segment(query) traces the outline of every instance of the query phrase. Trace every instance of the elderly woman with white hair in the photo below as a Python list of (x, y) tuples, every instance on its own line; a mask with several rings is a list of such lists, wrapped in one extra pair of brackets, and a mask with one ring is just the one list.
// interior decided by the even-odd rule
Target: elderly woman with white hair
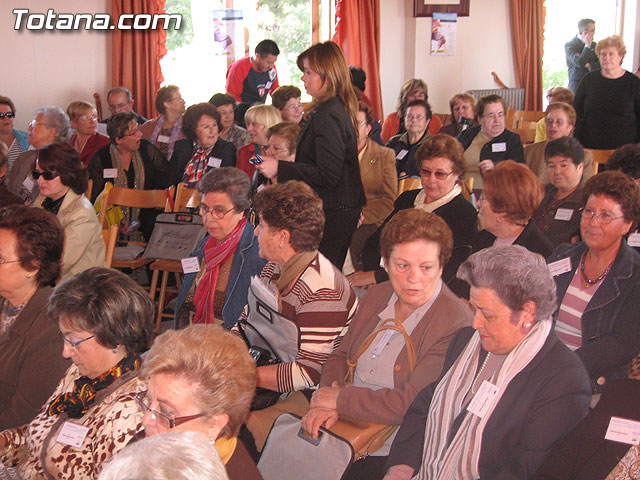
[(450, 344), (441, 378), (420, 392), (407, 412), (390, 452), (386, 480), (425, 479), (530, 478), (556, 442), (566, 435), (587, 414), (591, 393), (588, 376), (580, 361), (558, 338), (552, 329), (552, 315), (556, 307), (555, 284), (543, 257), (520, 246), (493, 246), (476, 253), (461, 265), (457, 276), (471, 284), (471, 303), (475, 310), (473, 329), (463, 329)]
[(33, 200), (40, 194), (36, 181), (32, 178), (31, 173), (35, 166), (37, 150), (45, 147), (53, 143), (60, 143), (69, 142), (71, 135), (71, 127), (69, 118), (63, 110), (54, 106), (39, 107), (35, 112), (33, 120), (28, 124), (28, 142), (35, 149), (26, 151), (19, 155), (13, 164), (7, 176), (7, 186), (10, 191), (28, 202)]

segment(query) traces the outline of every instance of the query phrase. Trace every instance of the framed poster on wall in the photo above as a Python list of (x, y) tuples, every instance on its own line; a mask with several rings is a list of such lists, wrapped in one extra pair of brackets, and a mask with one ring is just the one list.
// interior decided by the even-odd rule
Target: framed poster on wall
[(459, 16), (469, 16), (469, 6), (470, 0), (414, 0), (414, 17), (432, 17), (434, 12), (449, 13), (455, 13)]

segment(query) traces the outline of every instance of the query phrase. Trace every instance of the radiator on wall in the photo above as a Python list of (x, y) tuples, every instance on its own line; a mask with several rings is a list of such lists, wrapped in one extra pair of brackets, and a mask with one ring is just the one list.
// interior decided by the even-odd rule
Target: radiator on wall
[(525, 88), (503, 88), (501, 89), (468, 90), (467, 93), (479, 100), (485, 96), (494, 94), (502, 97), (506, 101), (508, 108), (516, 110), (524, 110), (524, 106)]

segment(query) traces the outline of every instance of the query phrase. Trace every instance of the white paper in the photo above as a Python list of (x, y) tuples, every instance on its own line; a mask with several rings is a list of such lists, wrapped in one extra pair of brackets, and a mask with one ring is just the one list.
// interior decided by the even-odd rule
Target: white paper
[(117, 168), (107, 168), (103, 169), (103, 177), (104, 179), (117, 178)]
[(492, 144), (492, 152), (506, 152), (506, 143), (504, 142), (500, 142)]
[(557, 276), (567, 272), (571, 271), (571, 262), (569, 256), (560, 260), (553, 262), (547, 265), (552, 276)]
[(408, 151), (409, 150), (403, 149), (396, 155), (396, 159), (399, 160), (401, 160), (407, 155)]
[(611, 417), (611, 419), (607, 431), (605, 435), (605, 439), (632, 445), (640, 445), (640, 422), (617, 417)]
[(81, 425), (75, 424), (71, 422), (67, 421), (63, 426), (56, 440), (59, 443), (72, 446), (77, 448), (81, 447), (88, 432), (89, 428)]
[(184, 274), (192, 273), (196, 273), (200, 271), (200, 264), (197, 257), (190, 257), (181, 259), (182, 269)]
[(221, 166), (222, 160), (219, 158), (214, 157), (210, 157), (208, 161), (208, 166), (215, 168), (219, 168)]
[(486, 380), (485, 379), (469, 404), (467, 410), (471, 413), (481, 418), (485, 416), (493, 405), (497, 397), (499, 388)]
[(557, 220), (570, 221), (572, 217), (574, 211), (573, 209), (559, 208), (558, 208), (555, 215), (554, 219)]
[(632, 247), (640, 247), (640, 233), (632, 233), (628, 238), (628, 245)]
[(35, 181), (30, 177), (32, 176), (27, 176), (23, 182), (22, 184), (25, 188), (27, 191), (32, 192), (35, 185)]
[(170, 136), (163, 135), (159, 135), (157, 138), (157, 141), (161, 143), (169, 143), (170, 141)]

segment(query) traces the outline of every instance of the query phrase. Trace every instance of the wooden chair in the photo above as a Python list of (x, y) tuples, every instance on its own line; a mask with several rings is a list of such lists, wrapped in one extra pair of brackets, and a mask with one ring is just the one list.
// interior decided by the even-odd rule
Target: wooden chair
[(462, 179), (459, 181), (461, 187), (463, 196), (464, 196), (467, 201), (470, 201), (471, 195), (473, 191), (474, 178), (470, 176), (466, 180)]
[(408, 176), (405, 174), (401, 174), (398, 184), (398, 196), (406, 191), (421, 188), (421, 177)]
[(102, 232), (106, 252), (105, 259), (106, 266), (110, 268), (112, 265), (113, 257), (117, 241), (119, 228), (118, 225), (113, 225), (108, 229), (103, 229)]
[[(153, 272), (150, 289), (150, 296), (154, 300), (158, 282), (159, 273), (162, 272), (162, 276), (159, 294), (156, 321), (156, 332), (159, 331), (162, 318), (172, 318), (172, 315), (163, 313), (166, 295), (168, 293), (178, 293), (181, 287), (182, 271), (182, 266), (180, 261), (165, 259), (156, 259), (150, 264), (149, 268)], [(174, 212), (179, 212), (187, 208), (194, 208), (198, 206), (200, 202), (200, 198), (198, 190), (185, 188), (181, 182), (177, 188), (174, 208)], [(176, 288), (173, 292), (167, 288), (169, 273), (173, 273), (176, 281)]]
[(597, 174), (599, 170), (599, 165), (606, 165), (609, 158), (613, 153), (616, 149), (585, 149), (585, 153), (590, 152), (593, 157), (594, 170), (594, 174)]
[[(506, 115), (506, 128), (510, 130), (514, 130), (524, 128), (525, 124), (532, 124), (530, 123), (536, 124), (540, 119), (544, 118), (544, 112), (539, 111), (517, 110), (509, 110)], [(535, 125), (533, 127), (535, 130)]]
[(91, 195), (93, 186), (93, 180), (89, 179), (88, 182), (87, 190), (85, 192), (85, 196), (88, 198), (86, 199), (91, 199)]

